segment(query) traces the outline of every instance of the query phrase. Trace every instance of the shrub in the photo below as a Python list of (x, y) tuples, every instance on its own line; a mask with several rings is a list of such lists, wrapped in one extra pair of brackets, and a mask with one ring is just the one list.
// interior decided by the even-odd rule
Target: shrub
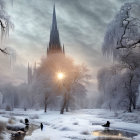
[(87, 135), (89, 135), (89, 132), (88, 131), (84, 131), (80, 134)]
[(3, 132), (6, 126), (6, 124), (5, 123), (0, 121), (0, 133), (2, 133), (2, 130)]
[(24, 122), (21, 118), (20, 123), (24, 123)]
[(14, 124), (15, 123), (15, 119), (16, 118), (13, 117), (9, 118), (8, 123), (10, 124)]
[(5, 109), (7, 111), (12, 111), (11, 107), (8, 105), (7, 105)]

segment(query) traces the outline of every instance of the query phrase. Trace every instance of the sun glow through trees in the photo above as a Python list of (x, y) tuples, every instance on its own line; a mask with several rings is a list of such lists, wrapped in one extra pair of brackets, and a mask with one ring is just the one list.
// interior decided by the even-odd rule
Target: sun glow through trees
[(58, 73), (57, 74), (57, 78), (60, 80), (64, 79), (64, 73), (60, 72)]

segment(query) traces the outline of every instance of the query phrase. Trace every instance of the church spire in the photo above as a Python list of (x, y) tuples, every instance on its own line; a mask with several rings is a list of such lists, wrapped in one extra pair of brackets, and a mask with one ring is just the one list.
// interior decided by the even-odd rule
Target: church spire
[(54, 53), (62, 53), (62, 49), (59, 36), (59, 32), (57, 26), (56, 12), (55, 8), (55, 4), (54, 3), (53, 11), (52, 24), (50, 34), (49, 48), (47, 50), (47, 54)]
[(52, 26), (52, 30), (57, 30), (57, 22), (56, 17), (55, 4), (54, 5), (53, 9), (53, 13)]

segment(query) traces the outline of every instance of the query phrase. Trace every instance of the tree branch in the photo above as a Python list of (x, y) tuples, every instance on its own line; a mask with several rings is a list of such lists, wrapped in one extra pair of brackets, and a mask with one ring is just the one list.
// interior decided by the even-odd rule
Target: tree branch
[(1, 49), (0, 47), (0, 51), (5, 54), (8, 55), (10, 54), (8, 53), (6, 47), (5, 49)]

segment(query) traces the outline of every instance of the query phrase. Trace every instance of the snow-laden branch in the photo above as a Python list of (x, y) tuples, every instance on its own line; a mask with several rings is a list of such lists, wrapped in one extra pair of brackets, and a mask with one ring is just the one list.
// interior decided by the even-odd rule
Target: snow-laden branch
[(127, 49), (133, 48), (140, 47), (140, 18), (139, 14), (140, 6), (140, 2), (136, 1), (138, 2), (127, 3), (122, 6), (120, 12), (116, 15), (114, 19), (109, 25), (107, 29), (107, 31), (104, 38), (104, 42), (102, 48), (104, 54), (113, 56), (115, 59), (120, 57), (120, 55), (124, 54)]
[[(0, 21), (1, 35), (1, 43), (3, 40), (3, 38), (7, 36), (8, 34), (9, 36), (9, 28), (13, 28), (13, 25), (11, 21), (10, 22), (10, 17), (5, 10), (5, 1), (1, 0), (0, 1)], [(0, 47), (0, 51), (5, 54), (10, 54), (6, 51), (8, 50), (5, 48)], [(2, 47), (2, 42), (1, 45)]]

